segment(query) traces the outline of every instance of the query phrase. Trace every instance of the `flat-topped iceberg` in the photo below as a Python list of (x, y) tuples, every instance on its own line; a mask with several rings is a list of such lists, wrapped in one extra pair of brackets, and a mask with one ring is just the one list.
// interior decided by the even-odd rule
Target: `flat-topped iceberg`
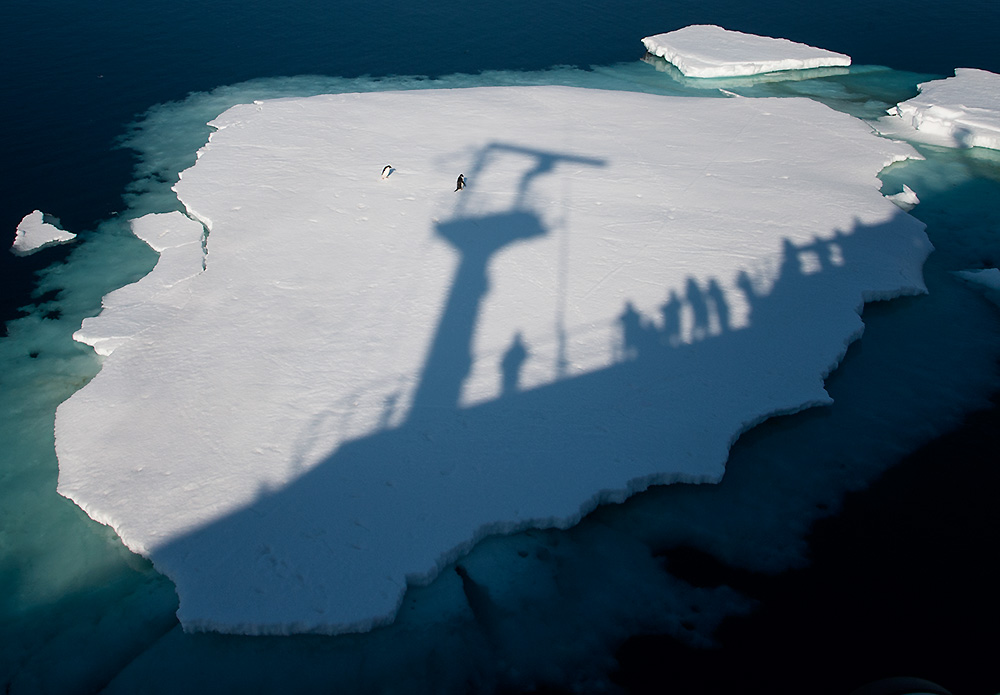
[(954, 147), (980, 147), (1000, 149), (1000, 75), (979, 69), (961, 68), (955, 70), (955, 77), (919, 84), (920, 95), (900, 103), (889, 111), (889, 116), (879, 120), (879, 131), (886, 135), (939, 145)]
[(678, 30), (646, 37), (641, 40), (649, 53), (663, 58), (675, 66), (685, 77), (708, 78), (747, 76), (781, 71), (850, 66), (852, 60), (849, 56), (785, 39), (761, 36), (728, 30), (714, 25), (691, 25)]
[(76, 235), (60, 228), (57, 220), (39, 210), (35, 210), (23, 218), (17, 227), (14, 241), (10, 249), (13, 254), (21, 256), (29, 255), (49, 246), (68, 242), (75, 239)]
[(231, 108), (212, 122), (216, 132), (174, 189), (196, 223), (178, 213), (141, 218), (134, 229), (161, 252), (160, 263), (144, 280), (106, 298), (104, 312), (85, 323), (78, 336), (106, 353), (101, 373), (59, 408), (55, 425), (60, 490), (176, 582), (184, 628), (253, 633), (363, 630), (392, 620), (408, 583), (427, 581), (486, 534), (573, 523), (598, 503), (618, 501), (654, 483), (719, 481), (733, 440), (766, 417), (830, 402), (822, 382), (862, 331), (862, 302), (924, 292), (921, 268), (930, 248), (922, 226), (879, 193), (878, 171), (915, 153), (908, 145), (876, 137), (865, 123), (805, 99), (693, 99), (559, 87), (505, 87), (331, 95), (257, 102)]

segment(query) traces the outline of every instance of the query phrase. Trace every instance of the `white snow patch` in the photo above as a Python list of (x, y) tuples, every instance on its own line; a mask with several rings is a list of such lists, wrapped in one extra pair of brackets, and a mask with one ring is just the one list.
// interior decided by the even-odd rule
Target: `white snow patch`
[(974, 147), (1000, 149), (1000, 75), (979, 69), (958, 68), (954, 77), (919, 84), (920, 94), (890, 109), (887, 116), (878, 121), (878, 129), (883, 135), (943, 146), (963, 148)]
[[(504, 87), (330, 95), (236, 106), (212, 121), (216, 131), (174, 189), (192, 217), (211, 223), (207, 257), (199, 255), (204, 228), (178, 213), (137, 220), (135, 232), (161, 251), (160, 264), (140, 283), (107, 296), (103, 313), (81, 328), (81, 337), (107, 354), (101, 373), (57, 410), (58, 488), (176, 582), (184, 628), (256, 633), (363, 630), (392, 620), (408, 582), (425, 582), (485, 535), (529, 527), (569, 526), (598, 503), (620, 500), (654, 483), (719, 481), (734, 438), (770, 415), (830, 402), (822, 381), (862, 330), (861, 302), (925, 291), (920, 269), (930, 247), (922, 226), (879, 193), (878, 171), (916, 153), (907, 145), (876, 137), (865, 123), (805, 99), (693, 99), (559, 87)], [(384, 181), (379, 174), (388, 160), (396, 171)], [(459, 172), (470, 186), (454, 192)]]
[(702, 78), (747, 76), (780, 71), (849, 66), (852, 60), (849, 56), (785, 39), (761, 36), (728, 30), (714, 25), (691, 25), (675, 31), (644, 37), (642, 42), (649, 53), (663, 58), (677, 67), (684, 76)]
[(23, 218), (17, 227), (15, 239), (10, 249), (15, 255), (23, 256), (32, 254), (44, 248), (56, 244), (65, 243), (75, 239), (76, 235), (59, 228), (57, 220), (39, 210), (35, 210)]

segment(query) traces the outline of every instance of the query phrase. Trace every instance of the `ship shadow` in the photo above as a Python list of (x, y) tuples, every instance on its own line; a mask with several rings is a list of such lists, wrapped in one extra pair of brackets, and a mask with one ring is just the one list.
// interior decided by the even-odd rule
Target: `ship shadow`
[[(730, 447), (740, 434), (766, 418), (829, 402), (822, 380), (845, 355), (844, 335), (860, 337), (862, 301), (880, 298), (877, 286), (869, 296), (844, 296), (842, 281), (872, 262), (861, 253), (870, 235), (898, 234), (916, 223), (901, 212), (879, 226), (862, 225), (807, 245), (784, 244), (780, 267), (765, 290), (749, 274), (735, 281), (750, 311), (745, 325), (734, 326), (723, 278), (688, 278), (682, 288), (665, 287), (660, 316), (645, 316), (626, 300), (621, 313), (617, 359), (609, 366), (528, 389), (519, 388), (519, 370), (531, 348), (514, 330), (501, 395), (486, 403), (463, 407), (459, 394), (473, 366), (472, 339), (481, 304), (490, 287), (489, 264), (500, 249), (547, 234), (543, 220), (519, 198), (512, 210), (485, 215), (463, 214), (436, 226), (435, 234), (458, 251), (461, 258), (410, 407), (402, 422), (341, 445), (291, 483), (277, 490), (263, 490), (251, 504), (154, 550), (153, 563), (181, 587), (199, 586), (198, 592), (181, 589), (178, 616), (186, 629), (262, 633), (360, 631), (392, 622), (408, 586), (426, 584), (486, 536), (536, 527), (567, 528), (599, 505), (620, 502), (653, 484), (717, 482), (721, 479)], [(524, 179), (546, 174), (558, 163), (559, 155), (507, 148), (536, 161)], [(798, 332), (789, 328), (818, 307), (840, 306), (825, 325)], [(690, 328), (681, 333), (682, 314)], [(814, 385), (803, 395), (802, 382)]]

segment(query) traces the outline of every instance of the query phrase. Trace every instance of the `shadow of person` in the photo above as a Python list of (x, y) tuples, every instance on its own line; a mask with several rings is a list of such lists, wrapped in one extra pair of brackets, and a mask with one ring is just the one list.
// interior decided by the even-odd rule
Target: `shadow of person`
[(681, 335), (681, 319), (682, 303), (676, 291), (671, 289), (667, 302), (661, 306), (661, 313), (663, 320), (663, 325), (661, 338), (661, 342), (667, 346), (675, 347), (680, 343)]
[(472, 344), (474, 328), (481, 303), (489, 288), (488, 265), (493, 254), (508, 244), (545, 235), (546, 231), (535, 213), (523, 211), (512, 211), (478, 217), (463, 217), (437, 225), (436, 234), (451, 244), (461, 255), (459, 266), (428, 354), (413, 402), (412, 414), (417, 417), (424, 408), (455, 408), (459, 404), (461, 388), (473, 365)]
[(501, 395), (508, 395), (518, 390), (519, 386), (521, 368), (529, 355), (523, 340), (522, 333), (518, 331), (501, 359), (501, 373), (502, 377), (501, 390)]
[(709, 336), (709, 323), (710, 319), (708, 302), (704, 293), (698, 285), (694, 278), (688, 278), (686, 285), (685, 292), (688, 305), (690, 306), (693, 317), (692, 339), (697, 340), (702, 340)]
[(725, 333), (731, 329), (730, 311), (724, 292), (716, 279), (712, 278), (709, 282), (706, 295), (709, 303), (713, 305), (715, 315), (718, 320), (720, 333)]
[(635, 359), (638, 355), (642, 343), (643, 327), (642, 318), (632, 302), (628, 301), (618, 320), (621, 326), (622, 336), (622, 344), (619, 360), (624, 361)]

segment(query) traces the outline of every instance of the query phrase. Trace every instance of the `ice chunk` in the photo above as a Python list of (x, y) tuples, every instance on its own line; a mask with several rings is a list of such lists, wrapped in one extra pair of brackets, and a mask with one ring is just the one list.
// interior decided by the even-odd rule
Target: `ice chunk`
[[(506, 87), (330, 95), (235, 106), (213, 121), (216, 132), (174, 188), (190, 214), (211, 229), (202, 272), (195, 253), (178, 275), (167, 254), (127, 301), (108, 300), (100, 321), (132, 326), (89, 384), (60, 406), (55, 420), (61, 491), (176, 581), (184, 628), (254, 633), (363, 630), (392, 619), (408, 582), (425, 582), (485, 535), (529, 527), (571, 525), (598, 503), (619, 500), (654, 483), (719, 481), (733, 439), (765, 417), (830, 402), (822, 381), (861, 331), (861, 302), (924, 291), (921, 266), (930, 248), (922, 226), (879, 193), (878, 170), (916, 153), (907, 145), (873, 136), (867, 124), (806, 99), (697, 99), (558, 87)], [(176, 215), (142, 219), (135, 229), (146, 239), (183, 225), (186, 248), (204, 236), (202, 226)], [(460, 172), (469, 185), (455, 192)], [(387, 161), (396, 171), (381, 179)]]
[(878, 130), (885, 135), (950, 147), (980, 147), (1000, 149), (1000, 75), (979, 69), (958, 68), (953, 77), (920, 84), (920, 94), (891, 108), (888, 116), (879, 120)]
[(11, 248), (11, 252), (19, 256), (29, 255), (51, 245), (72, 241), (77, 235), (58, 228), (58, 220), (38, 210), (35, 210), (23, 218), (17, 227), (15, 239)]
[(850, 56), (783, 39), (760, 36), (729, 30), (713, 25), (691, 25), (675, 31), (644, 37), (642, 41), (648, 52), (663, 58), (677, 67), (685, 77), (704, 78), (746, 76), (779, 71), (850, 66)]
[(903, 209), (908, 211), (915, 207), (919, 203), (919, 199), (915, 192), (908, 186), (903, 184), (901, 192), (885, 196)]

